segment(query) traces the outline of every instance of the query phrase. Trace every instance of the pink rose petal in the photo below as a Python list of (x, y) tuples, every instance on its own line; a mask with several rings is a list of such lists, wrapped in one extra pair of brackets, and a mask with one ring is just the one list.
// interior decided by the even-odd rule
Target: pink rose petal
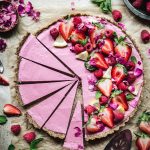
[(142, 75), (143, 73), (143, 71), (141, 69), (137, 68), (136, 69), (134, 73), (135, 76), (138, 77)]
[(1, 53), (4, 52), (7, 46), (7, 45), (5, 41), (6, 40), (0, 39), (0, 51)]
[(26, 11), (25, 13), (25, 7), (23, 5), (19, 5), (18, 8), (18, 12), (20, 16), (25, 16)]

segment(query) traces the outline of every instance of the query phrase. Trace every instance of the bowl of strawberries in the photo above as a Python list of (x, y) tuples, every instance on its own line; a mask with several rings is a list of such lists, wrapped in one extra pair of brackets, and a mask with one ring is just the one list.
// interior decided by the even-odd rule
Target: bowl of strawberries
[(124, 0), (125, 5), (127, 6), (129, 10), (137, 16), (143, 19), (148, 20), (150, 21), (150, 0)]

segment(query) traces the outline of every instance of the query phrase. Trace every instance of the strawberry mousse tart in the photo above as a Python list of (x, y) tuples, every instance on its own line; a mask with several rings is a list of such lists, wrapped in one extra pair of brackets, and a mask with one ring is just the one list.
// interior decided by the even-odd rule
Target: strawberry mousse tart
[[(27, 109), (27, 117), (29, 120), (35, 127), (45, 131), (54, 137), (65, 138), (64, 147), (72, 149), (84, 149), (84, 140), (93, 140), (97, 138), (101, 138), (113, 133), (123, 126), (134, 114), (140, 103), (140, 96), (142, 91), (143, 81), (143, 64), (139, 52), (132, 39), (120, 28), (114, 23), (107, 19), (95, 16), (81, 15), (70, 15), (58, 20), (37, 33), (36, 36), (28, 35), (20, 46), (18, 53), (18, 68), (16, 77), (18, 98)], [(82, 89), (81, 101), (76, 97), (76, 93), (78, 88)], [(82, 102), (83, 107), (80, 106)]]

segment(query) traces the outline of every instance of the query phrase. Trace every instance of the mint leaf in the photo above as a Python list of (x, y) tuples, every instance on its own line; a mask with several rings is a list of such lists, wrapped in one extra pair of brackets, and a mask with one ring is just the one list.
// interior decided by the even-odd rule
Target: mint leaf
[(95, 98), (98, 99), (102, 96), (102, 93), (99, 91), (97, 91), (95, 95)]
[(126, 98), (129, 102), (130, 101), (134, 99), (134, 95), (130, 93), (129, 92), (126, 96)]
[(136, 64), (137, 62), (137, 60), (135, 56), (131, 56), (131, 61)]
[(101, 23), (97, 22), (92, 22), (93, 25), (100, 29), (102, 29), (104, 27)]
[(6, 116), (0, 115), (0, 125), (4, 124), (8, 121), (7, 120)]
[(37, 150), (37, 144), (39, 144), (43, 139), (44, 138), (39, 138), (34, 140), (33, 140), (30, 145), (30, 150)]
[(71, 15), (68, 15), (63, 18), (66, 20), (70, 20), (71, 19)]
[(113, 98), (122, 93), (124, 91), (120, 90), (114, 90), (111, 95), (112, 99)]
[(15, 146), (12, 144), (10, 144), (8, 148), (8, 150), (15, 150)]
[(93, 66), (90, 65), (88, 61), (84, 63), (85, 67), (85, 68), (91, 72), (95, 71), (97, 68)]
[(78, 44), (79, 43), (84, 46), (86, 45), (88, 41), (88, 37), (85, 38), (87, 39), (82, 40), (78, 40)]

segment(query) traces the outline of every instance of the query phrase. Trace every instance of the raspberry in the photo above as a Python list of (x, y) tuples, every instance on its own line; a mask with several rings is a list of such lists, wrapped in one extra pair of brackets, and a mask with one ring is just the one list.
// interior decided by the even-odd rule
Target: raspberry
[(53, 28), (50, 30), (50, 34), (54, 40), (58, 37), (59, 33), (59, 32), (57, 28)]
[(133, 2), (133, 6), (136, 8), (140, 8), (142, 6), (143, 0), (136, 0)]
[(31, 132), (24, 134), (24, 136), (23, 137), (26, 142), (31, 143), (36, 137), (36, 136), (35, 132)]
[(74, 52), (78, 54), (79, 53), (83, 52), (84, 51), (84, 47), (80, 44), (76, 44), (74, 47)]
[(93, 48), (91, 43), (87, 43), (84, 47), (86, 51), (90, 52), (94, 49)]
[(135, 69), (135, 63), (131, 61), (129, 61), (126, 65), (127, 70), (132, 71)]
[(107, 104), (108, 100), (109, 99), (105, 96), (101, 96), (99, 100), (100, 101), (100, 105), (103, 105)]
[(75, 27), (82, 23), (82, 19), (79, 17), (74, 17), (73, 19), (73, 23)]
[(143, 42), (144, 43), (148, 43), (150, 39), (150, 33), (146, 30), (142, 30), (141, 34), (141, 38)]
[(103, 76), (103, 72), (102, 69), (98, 69), (100, 70), (96, 70), (94, 73), (95, 77), (97, 78), (101, 78)]
[(113, 35), (114, 31), (112, 30), (106, 30), (105, 32), (105, 36), (108, 38), (113, 38)]
[(116, 60), (113, 56), (109, 56), (107, 60), (107, 63), (111, 66), (115, 65), (116, 64)]
[(129, 84), (131, 84), (136, 80), (136, 76), (133, 74), (131, 73), (127, 75), (127, 80)]
[(150, 2), (147, 2), (146, 5), (146, 9), (147, 13), (150, 13)]
[(112, 14), (115, 21), (117, 22), (121, 21), (122, 17), (122, 16), (121, 12), (117, 10), (113, 10)]
[(20, 135), (19, 134), (21, 130), (21, 129), (20, 125), (12, 125), (11, 127), (11, 131), (14, 135), (18, 136), (16, 135)]
[(95, 107), (94, 107), (90, 105), (87, 106), (87, 108), (86, 106), (84, 111), (89, 115), (90, 115), (96, 110)]
[(118, 87), (119, 89), (124, 91), (128, 89), (127, 85), (123, 82), (119, 84)]

